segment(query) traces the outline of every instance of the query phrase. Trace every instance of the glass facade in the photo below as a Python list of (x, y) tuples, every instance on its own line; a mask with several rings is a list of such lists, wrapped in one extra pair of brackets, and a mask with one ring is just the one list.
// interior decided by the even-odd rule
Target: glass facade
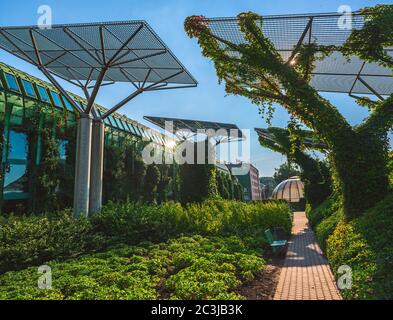
[[(66, 166), (71, 141), (75, 142), (76, 132), (76, 123), (78, 116), (74, 111), (70, 102), (62, 95), (54, 91), (50, 85), (46, 86), (41, 80), (35, 81), (28, 75), (11, 72), (0, 63), (0, 132), (3, 138), (3, 142), (0, 146), (1, 167), (0, 182), (0, 197), (3, 201), (3, 209), (8, 207), (13, 210), (16, 201), (30, 207), (30, 202), (34, 201), (35, 189), (34, 174), (41, 164), (43, 151), (41, 133), (42, 126), (51, 127), (58, 143), (60, 163)], [(121, 145), (126, 138), (130, 140), (137, 151), (141, 151), (145, 142), (141, 140), (143, 130), (136, 125), (117, 115), (111, 115), (104, 120), (106, 125), (105, 134), (105, 143)], [(81, 98), (75, 102), (85, 109), (85, 101)], [(101, 116), (106, 110), (98, 106), (98, 112)]]

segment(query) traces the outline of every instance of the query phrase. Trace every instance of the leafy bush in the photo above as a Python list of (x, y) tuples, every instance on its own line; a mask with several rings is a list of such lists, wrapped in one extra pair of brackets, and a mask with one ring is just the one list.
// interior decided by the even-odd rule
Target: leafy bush
[(353, 282), (352, 289), (343, 291), (344, 297), (350, 299), (393, 299), (393, 244), (392, 240), (393, 228), (393, 221), (392, 217), (393, 207), (393, 195), (391, 194), (372, 209), (368, 210), (364, 215), (348, 223), (343, 221), (339, 223), (332, 235), (327, 242), (327, 256), (334, 272), (336, 273), (340, 265), (348, 265), (352, 268)]
[(192, 204), (184, 208), (180, 204), (169, 202), (159, 205), (130, 202), (117, 204), (109, 203), (103, 208), (101, 213), (88, 220), (84, 219), (74, 219), (69, 211), (63, 211), (57, 214), (38, 216), (4, 218), (0, 223), (0, 273), (40, 264), (53, 259), (65, 259), (94, 251), (99, 251), (111, 246), (121, 243), (135, 245), (143, 241), (161, 242), (184, 235), (200, 234), (207, 236), (225, 236), (236, 235), (244, 239), (250, 245), (257, 246), (266, 245), (264, 237), (264, 229), (282, 226), (289, 234), (291, 227), (290, 211), (287, 205), (279, 202), (259, 203), (248, 204), (235, 201), (211, 200), (200, 204)]
[(10, 217), (0, 219), (0, 273), (12, 270), (21, 269), (31, 265), (36, 265), (54, 258), (66, 258), (79, 255), (83, 253), (101, 249), (105, 246), (105, 239), (102, 234), (93, 232), (91, 223), (86, 219), (74, 219), (69, 211), (62, 211), (55, 214), (38, 216), (22, 217), (8, 216)]
[(319, 206), (312, 210), (311, 206), (307, 206), (306, 211), (307, 216), (311, 225), (315, 231), (316, 238), (322, 250), (325, 251), (326, 249), (326, 242), (329, 237), (334, 231), (338, 224), (344, 217), (343, 211), (341, 207), (340, 208), (340, 203), (336, 194), (333, 194), (327, 199)]
[(328, 239), (333, 233), (339, 223), (344, 217), (342, 209), (339, 209), (339, 210), (333, 213), (325, 219), (320, 222), (315, 229), (315, 234), (318, 242), (322, 250), (325, 251), (326, 249), (326, 243)]
[(237, 237), (220, 238), (222, 237), (205, 238), (199, 236), (185, 237), (154, 245), (147, 243), (136, 246), (119, 246), (106, 252), (85, 256), (77, 260), (71, 260), (62, 263), (53, 261), (47, 264), (51, 267), (52, 275), (52, 289), (46, 290), (37, 289), (37, 282), (39, 275), (34, 267), (22, 271), (10, 272), (0, 276), (0, 299), (131, 299), (135, 300), (164, 298), (175, 299), (242, 299), (235, 291), (236, 287), (245, 282), (250, 280), (265, 267), (264, 260), (255, 252), (247, 248), (245, 244)]
[(323, 202), (317, 208), (313, 209), (312, 210), (310, 206), (307, 206), (306, 211), (307, 216), (312, 227), (316, 228), (321, 221), (332, 215), (340, 209), (340, 203), (336, 194), (333, 194)]
[(186, 212), (179, 203), (167, 202), (160, 205), (154, 204), (146, 204), (134, 202), (120, 203), (113, 203), (111, 202), (102, 209), (101, 213), (93, 217), (91, 221), (96, 231), (107, 235), (113, 243), (119, 243), (136, 244), (143, 241), (161, 242), (180, 235), (189, 233), (189, 220)]
[(237, 235), (244, 238), (250, 238), (264, 242), (264, 231), (269, 228), (283, 227), (288, 235), (290, 234), (292, 222), (291, 221), (291, 214), (288, 205), (282, 202), (265, 202), (267, 203), (256, 202), (247, 204), (235, 201), (209, 200), (199, 204), (192, 204), (187, 207), (191, 227), (197, 234), (212, 235)]

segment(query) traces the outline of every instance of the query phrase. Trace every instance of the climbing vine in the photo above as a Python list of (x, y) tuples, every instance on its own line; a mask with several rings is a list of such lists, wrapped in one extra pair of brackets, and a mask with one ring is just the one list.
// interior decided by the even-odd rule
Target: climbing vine
[(238, 24), (246, 42), (239, 44), (220, 37), (212, 32), (209, 25), (209, 20), (201, 16), (188, 17), (185, 22), (185, 30), (189, 36), (197, 38), (202, 50), (202, 54), (213, 61), (219, 81), (224, 81), (226, 91), (230, 94), (243, 95), (259, 106), (272, 106), (275, 102), (281, 105), (298, 121), (312, 129), (322, 142), (326, 144), (329, 154), (329, 158), (336, 182), (342, 196), (342, 201), (347, 218), (352, 218), (359, 215), (385, 197), (388, 192), (387, 147), (387, 131), (393, 126), (393, 95), (370, 108), (370, 115), (360, 126), (352, 127), (335, 106), (319, 94), (309, 83), (309, 74), (313, 69), (318, 54), (327, 55), (334, 51), (339, 51), (348, 57), (355, 55), (361, 58), (393, 69), (392, 58), (387, 56), (383, 48), (392, 45), (393, 33), (393, 5), (381, 5), (371, 8), (365, 8), (361, 12), (366, 18), (363, 29), (355, 30), (342, 47), (325, 47), (312, 44), (300, 48), (293, 63), (285, 62), (271, 42), (263, 33), (260, 25), (264, 23), (263, 18), (253, 13), (249, 12), (238, 15)]
[[(322, 146), (318, 142), (312, 132), (296, 128), (288, 129), (288, 130), (280, 128), (271, 127), (267, 130), (275, 137), (275, 142), (260, 138), (259, 140), (261, 145), (287, 156), (288, 160), (297, 164), (301, 169), (301, 177), (304, 184), (305, 198), (312, 208), (316, 207), (324, 201), (331, 193), (331, 176), (329, 168), (326, 162), (314, 158), (309, 154), (306, 153), (306, 147), (303, 141), (311, 141), (304, 138), (310, 139), (314, 138), (312, 145), (314, 148), (322, 150)], [(291, 138), (291, 136), (295, 136), (297, 138)]]

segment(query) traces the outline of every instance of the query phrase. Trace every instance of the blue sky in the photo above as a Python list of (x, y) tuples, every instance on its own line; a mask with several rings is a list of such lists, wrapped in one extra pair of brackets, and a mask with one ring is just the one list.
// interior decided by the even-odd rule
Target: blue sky
[[(161, 91), (142, 94), (119, 111), (142, 123), (147, 124), (142, 118), (146, 115), (175, 117), (234, 123), (241, 128), (248, 129), (267, 126), (258, 113), (258, 108), (243, 97), (226, 96), (223, 86), (218, 84), (214, 68), (211, 62), (202, 56), (196, 41), (188, 38), (183, 29), (184, 19), (190, 15), (203, 15), (209, 17), (234, 16), (243, 11), (253, 11), (261, 15), (274, 14), (336, 12), (340, 5), (350, 5), (353, 10), (381, 3), (393, 3), (393, 1), (356, 0), (314, 0), (279, 0), (275, 1), (259, 0), (112, 0), (100, 1), (96, 0), (38, 1), (29, 0), (19, 1), (0, 0), (0, 22), (1, 26), (16, 25), (35, 25), (39, 16), (36, 9), (42, 4), (52, 7), (53, 23), (67, 23), (143, 19), (149, 23), (199, 82), (199, 87), (191, 89)], [(260, 171), (260, 175), (269, 176), (273, 174), (275, 168), (285, 161), (285, 157), (261, 147), (258, 142), (256, 134), (252, 130), (251, 141), (251, 161)], [(368, 114), (365, 110), (357, 106), (352, 99), (343, 94), (324, 94), (347, 118), (352, 125), (358, 123)], [(114, 88), (102, 90), (96, 101), (108, 108), (128, 94), (132, 88), (127, 85), (120, 85)], [(0, 60), (42, 78), (41, 74), (32, 66), (4, 52), (0, 52)], [(273, 126), (286, 126), (289, 114), (279, 106), (274, 115)], [(64, 84), (67, 89), (79, 94), (75, 87)]]

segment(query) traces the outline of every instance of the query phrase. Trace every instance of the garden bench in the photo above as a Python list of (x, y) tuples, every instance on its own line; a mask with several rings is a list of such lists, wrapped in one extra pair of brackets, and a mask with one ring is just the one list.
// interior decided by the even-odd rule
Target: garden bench
[(287, 243), (287, 240), (275, 240), (273, 236), (273, 234), (270, 229), (267, 229), (265, 232), (266, 237), (272, 249), (273, 253), (275, 253), (281, 248), (285, 247)]

